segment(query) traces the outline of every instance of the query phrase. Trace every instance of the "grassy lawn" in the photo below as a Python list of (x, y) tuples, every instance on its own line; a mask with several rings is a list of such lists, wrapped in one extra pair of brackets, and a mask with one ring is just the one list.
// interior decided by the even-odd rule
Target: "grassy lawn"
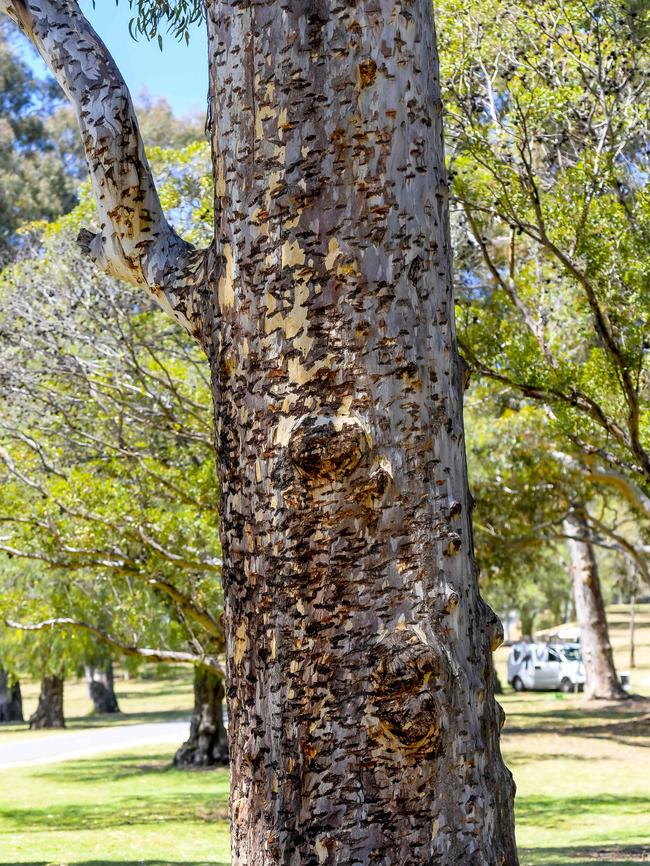
[(225, 866), (229, 861), (228, 824), (227, 820), (228, 776), (225, 770), (206, 773), (177, 771), (169, 767), (174, 749), (154, 748), (48, 766), (26, 768), (0, 772), (0, 863), (25, 866), (75, 864), (79, 866), (114, 866), (120, 864), (207, 866)]
[[(0, 864), (19, 866), (124, 866), (128, 864), (150, 866), (224, 866), (228, 863), (227, 772), (189, 773), (169, 769), (174, 747), (157, 747), (46, 766), (0, 771)], [(616, 707), (601, 704), (585, 708), (579, 696), (550, 693), (516, 694), (508, 690), (501, 700), (508, 716), (502, 746), (518, 785), (517, 817), (522, 866), (627, 866), (650, 861), (650, 702), (634, 701)], [(187, 716), (191, 703), (191, 674), (181, 671), (156, 681), (119, 681), (117, 690), (127, 723)], [(638, 615), (638, 666), (632, 673), (632, 691), (650, 696), (650, 609)], [(73, 736), (78, 728), (107, 721), (87, 717), (88, 703), (84, 685), (66, 687), (70, 729), (59, 736)], [(621, 607), (612, 610), (612, 634), (620, 670), (627, 670), (626, 611)], [(0, 737), (24, 737), (30, 735), (11, 726), (1, 726)], [(496, 662), (501, 669), (508, 653), (499, 650)]]

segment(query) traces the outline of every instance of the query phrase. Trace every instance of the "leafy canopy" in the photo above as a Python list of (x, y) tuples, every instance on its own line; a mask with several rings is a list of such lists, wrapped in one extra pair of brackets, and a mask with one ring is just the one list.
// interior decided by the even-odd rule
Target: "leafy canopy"
[[(162, 47), (162, 40), (161, 29), (165, 28), (166, 32), (178, 39), (184, 38), (189, 43), (189, 27), (203, 19), (205, 12), (205, 6), (203, 0), (175, 0), (171, 3), (166, 0), (127, 0), (129, 7), (135, 14), (129, 23), (129, 32), (134, 39), (141, 35), (148, 39), (158, 38), (159, 43)], [(116, 0), (117, 6), (120, 0)]]

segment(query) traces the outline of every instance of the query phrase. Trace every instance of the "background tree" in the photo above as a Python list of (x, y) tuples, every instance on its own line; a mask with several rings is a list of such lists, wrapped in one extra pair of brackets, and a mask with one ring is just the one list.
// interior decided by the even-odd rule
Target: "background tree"
[[(496, 404), (509, 401), (525, 410), (526, 402), (544, 405), (544, 448), (559, 465), (549, 471), (560, 483), (547, 486), (548, 497), (565, 512), (552, 520), (556, 533), (575, 499), (596, 503), (587, 511), (589, 542), (581, 535), (569, 539), (570, 551), (580, 542), (623, 550), (647, 576), (649, 517), (649, 406), (647, 341), (649, 300), (647, 162), (650, 142), (648, 109), (649, 15), (647, 4), (624, 2), (585, 3), (559, 0), (537, 3), (499, 3), (496, 9), (448, 0), (440, 11), (448, 118), (447, 133), (457, 207), (455, 215), (457, 270), (461, 284), (460, 343), (475, 375), (491, 381)], [(582, 602), (578, 605), (587, 644), (596, 628), (607, 673), (591, 684), (594, 693), (621, 696), (608, 649), (604, 611), (590, 619)], [(636, 519), (622, 532), (616, 514), (629, 509)], [(586, 586), (597, 586), (597, 572), (592, 568)], [(602, 609), (599, 590), (590, 601)], [(501, 496), (506, 508), (511, 496)]]
[(648, 4), (624, 2), (585, 3), (559, 0), (537, 3), (499, 3), (488, 11), (478, 3), (449, 2), (441, 8), (450, 158), (458, 207), (458, 271), (463, 294), (459, 327), (463, 349), (476, 374), (549, 407), (560, 449), (577, 461), (590, 481), (603, 485), (605, 495), (624, 495), (636, 511), (647, 542), (650, 466), (648, 455), (648, 239), (649, 235), (647, 169), (650, 140), (648, 105), (650, 46)]
[[(3, 274), (2, 357), (0, 452), (5, 477), (0, 500), (0, 521), (5, 529), (0, 548), (15, 558), (41, 564), (37, 580), (24, 581), (3, 606), (13, 622), (58, 624), (70, 631), (74, 619), (109, 638), (113, 649), (135, 655), (140, 648), (160, 647), (139, 657), (160, 656), (206, 666), (203, 673), (197, 672), (197, 700), (201, 706), (201, 747), (192, 739), (178, 759), (203, 765), (222, 761), (226, 753), (220, 707), (224, 688), (210, 658), (222, 651), (222, 629), (215, 619), (222, 605), (219, 584), (213, 581), (221, 563), (204, 552), (218, 549), (216, 512), (213, 505), (214, 461), (209, 411), (209, 391), (202, 357), (184, 334), (170, 330), (167, 320), (132, 290), (92, 270), (72, 240), (87, 206), (83, 206), (45, 231), (35, 257), (26, 257)], [(155, 153), (164, 199), (190, 233), (200, 238), (211, 212), (204, 145), (197, 145), (180, 152)], [(94, 641), (82, 660), (86, 668), (109, 660)], [(94, 672), (90, 680), (90, 688), (114, 704), (115, 697), (100, 687), (110, 684)], [(174, 207), (181, 189), (184, 195), (182, 207)], [(205, 738), (212, 725), (212, 748)], [(35, 311), (46, 305), (45, 319)]]

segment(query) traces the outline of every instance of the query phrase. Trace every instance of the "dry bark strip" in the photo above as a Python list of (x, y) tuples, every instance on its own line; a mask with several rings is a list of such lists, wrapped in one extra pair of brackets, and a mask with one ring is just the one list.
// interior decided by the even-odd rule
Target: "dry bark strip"
[(212, 126), (217, 221), (214, 248), (205, 254), (184, 246), (164, 221), (146, 163), (128, 94), (110, 58), (72, 0), (0, 0), (30, 35), (77, 107), (102, 219), (101, 234), (84, 242), (103, 268), (146, 287), (203, 343), (210, 360), (215, 397), (228, 655), (227, 689), (232, 777), (233, 863), (237, 866), (302, 866), (320, 864), (514, 866), (513, 785), (499, 753), (500, 710), (494, 700), (490, 647), (500, 642), (500, 623), (479, 596), (474, 563), (463, 437), (461, 372), (455, 345), (448, 212), (435, 36), (430, 0), (260, 0), (207, 2)]

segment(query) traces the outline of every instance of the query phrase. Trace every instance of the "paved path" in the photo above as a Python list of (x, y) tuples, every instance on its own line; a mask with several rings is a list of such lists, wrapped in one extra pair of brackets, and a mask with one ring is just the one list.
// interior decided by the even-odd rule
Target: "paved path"
[(180, 744), (187, 739), (189, 732), (189, 720), (177, 722), (149, 723), (98, 728), (88, 730), (68, 731), (46, 737), (40, 737), (35, 733), (33, 739), (3, 744), (0, 730), (0, 770), (17, 767), (52, 763), (90, 756), (99, 753), (143, 746), (163, 744)]

